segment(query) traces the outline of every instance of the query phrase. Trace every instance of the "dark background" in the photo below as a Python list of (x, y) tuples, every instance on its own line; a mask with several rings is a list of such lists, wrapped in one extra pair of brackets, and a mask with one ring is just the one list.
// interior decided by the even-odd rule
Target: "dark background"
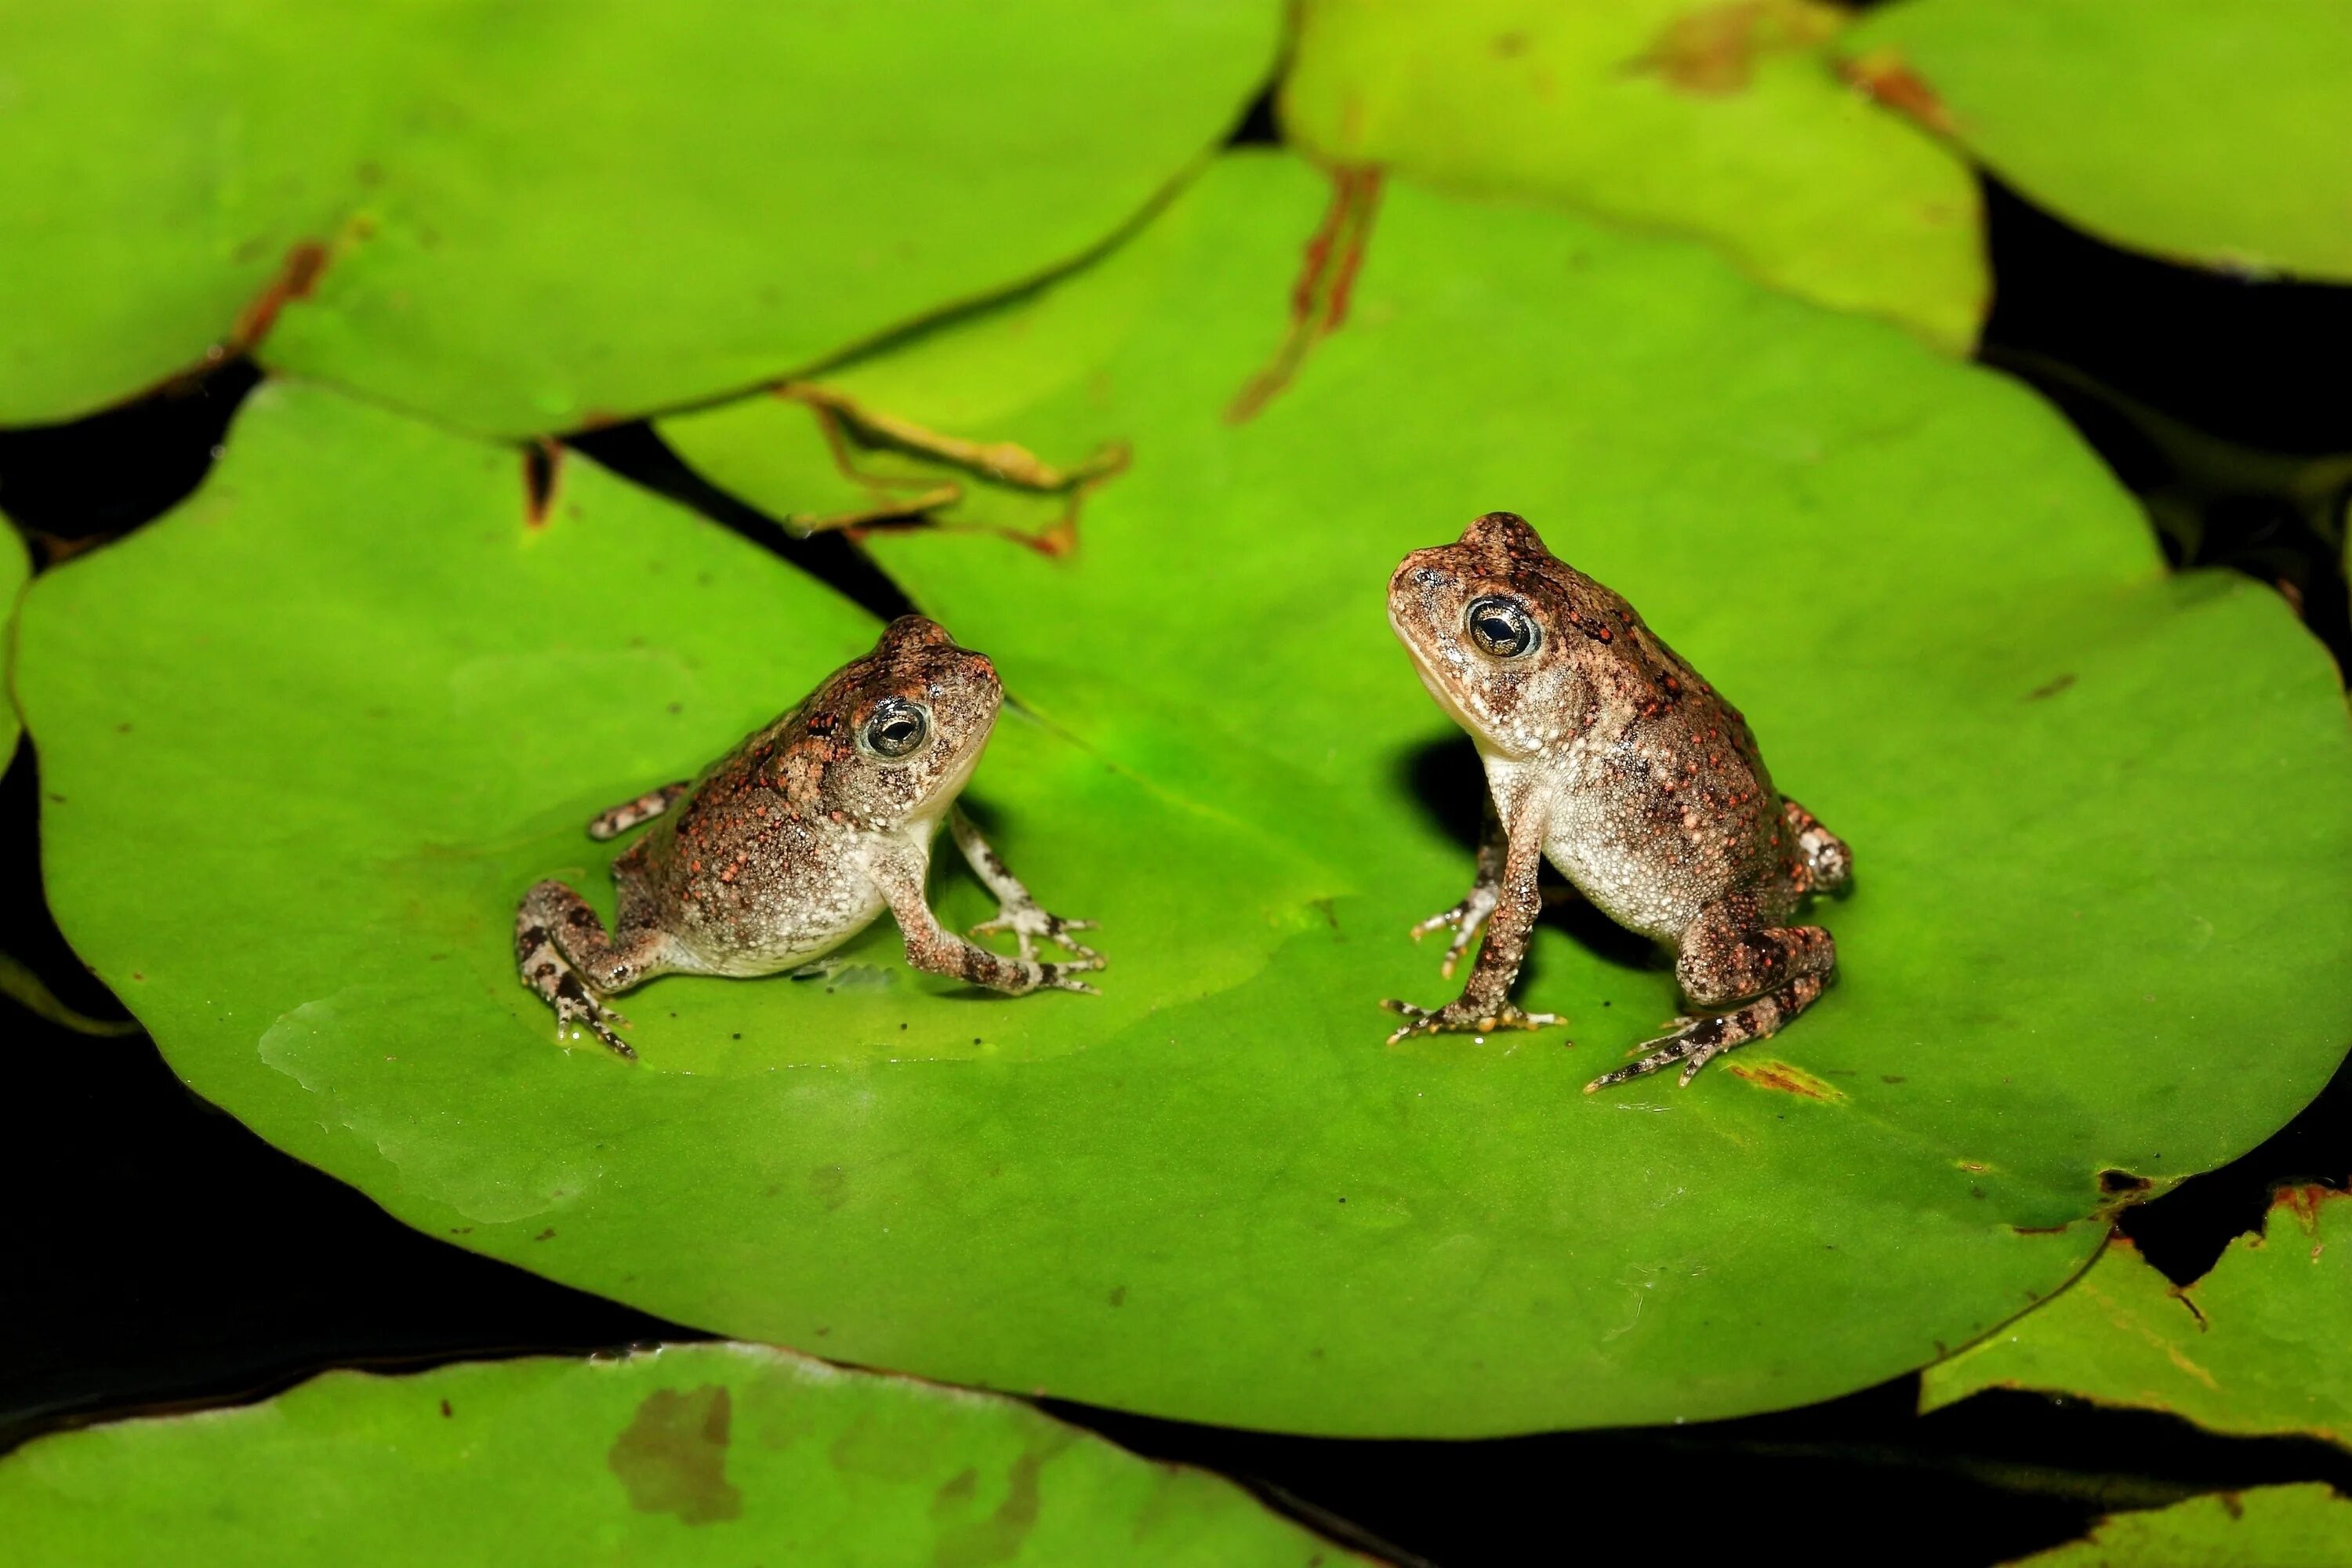
[[(184, 1089), (143, 1036), (96, 1038), (47, 1023), (0, 1000), (10, 1079), (0, 1124), (0, 1449), (61, 1425), (179, 1405), (262, 1396), (329, 1364), (412, 1368), (458, 1358), (594, 1350), (705, 1336), (461, 1251), (396, 1224), (361, 1194), (281, 1154)], [(2073, 1538), (2102, 1512), (2248, 1485), (2324, 1479), (2352, 1493), (2352, 1455), (2316, 1441), (2215, 1437), (2175, 1418), (2003, 1392), (1919, 1417), (1914, 1376), (1822, 1405), (1726, 1423), (1455, 1443), (1312, 1440), (1165, 1422), (1055, 1403), (1048, 1408), (1141, 1451), (1223, 1470), (1303, 1518), (1400, 1558), (1461, 1566), (1589, 1552), (1618, 1516), (1656, 1521), (1656, 1500), (1675, 1502), (1662, 1559), (1796, 1550), (1816, 1560), (1984, 1564)], [(2352, 645), (2342, 544), (2352, 439), (2352, 290), (2195, 272), (2101, 246), (1995, 184), (1986, 189), (1997, 300), (1979, 358), (2048, 395), (2141, 498), (2173, 563), (2233, 568), (2279, 588), (2345, 668)], [(47, 565), (142, 525), (199, 481), (256, 371), (235, 360), (126, 406), (65, 426), (0, 431), (0, 500)], [(2178, 1283), (2203, 1273), (2235, 1233), (2259, 1228), (2273, 1184), (2352, 1177), (2352, 1075), (2341, 1073), (2319, 1100), (2258, 1150), (2122, 1216), (2121, 1226)], [(100, 1018), (123, 1015), (58, 936), (43, 906), (37, 856), (37, 765), (27, 744), (0, 781), (0, 949), (31, 965), (68, 1005)], [(887, 613), (901, 601), (843, 539), (792, 542), (772, 521), (701, 484), (639, 423), (578, 438), (580, 450), (708, 514)], [(1261, 107), (1236, 140), (1273, 139)]]

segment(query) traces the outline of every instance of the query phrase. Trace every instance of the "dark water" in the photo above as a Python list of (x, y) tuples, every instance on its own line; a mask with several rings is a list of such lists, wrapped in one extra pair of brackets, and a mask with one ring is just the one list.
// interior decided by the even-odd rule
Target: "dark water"
[[(0, 1447), (69, 1421), (184, 1402), (253, 1397), (331, 1364), (415, 1365), (461, 1357), (581, 1351), (698, 1335), (434, 1241), (391, 1220), (365, 1198), (278, 1152), (183, 1089), (144, 1038), (89, 1039), (0, 1005), (12, 1081), (0, 1114)], [(1312, 1521), (1349, 1521), (1397, 1554), (1454, 1565), (1581, 1556), (1619, 1537), (1615, 1518), (1672, 1524), (1645, 1552), (1665, 1560), (1780, 1550), (1820, 1560), (1983, 1564), (2074, 1537), (2099, 1512), (2243, 1485), (2319, 1479), (2352, 1491), (2352, 1457), (2317, 1443), (2213, 1437), (2172, 1418), (2002, 1393), (1919, 1418), (1913, 1377), (1801, 1411), (1706, 1426), (1462, 1443), (1329, 1441), (1243, 1433), (1057, 1405), (1050, 1408), (1141, 1451), (1223, 1469)], [(2352, 439), (2352, 290), (2221, 278), (2114, 251), (1996, 188), (1989, 192), (1997, 300), (1981, 358), (2042, 388), (2142, 498), (2173, 562), (2231, 567), (2281, 588), (2344, 666), (2352, 640), (2341, 554)], [(196, 483), (255, 373), (236, 361), (202, 378), (72, 426), (0, 432), (0, 500), (50, 562), (162, 512)], [(2272, 1184), (2352, 1176), (2352, 1077), (2341, 1075), (2321, 1100), (2255, 1152), (2125, 1215), (2121, 1226), (2176, 1281), (2194, 1279), (2238, 1232), (2259, 1227)], [(0, 783), (0, 948), (28, 961), (84, 1012), (121, 1016), (58, 939), (39, 897), (35, 763), (26, 749)], [(899, 603), (893, 586), (839, 540), (793, 545), (772, 522), (700, 484), (640, 425), (579, 440), (583, 452), (717, 519), (887, 613)]]

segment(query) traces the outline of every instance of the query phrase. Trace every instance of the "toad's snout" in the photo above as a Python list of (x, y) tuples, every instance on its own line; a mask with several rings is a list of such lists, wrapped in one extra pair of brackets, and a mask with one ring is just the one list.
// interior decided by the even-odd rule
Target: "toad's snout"
[(1452, 574), (1430, 561), (1431, 552), (1416, 552), (1408, 555), (1392, 574), (1387, 594), (1391, 622), (1402, 636), (1409, 626), (1433, 624), (1442, 616), (1442, 606), (1456, 588)]

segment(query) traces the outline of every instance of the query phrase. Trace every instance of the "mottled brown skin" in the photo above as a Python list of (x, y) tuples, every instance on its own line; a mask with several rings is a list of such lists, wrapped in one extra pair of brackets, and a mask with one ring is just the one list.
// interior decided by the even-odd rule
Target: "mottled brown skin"
[[(556, 1011), (560, 1038), (585, 1028), (625, 1058), (635, 1053), (614, 1030), (625, 1021), (602, 1000), (666, 972), (755, 977), (804, 965), (851, 938), (887, 906), (900, 925), (908, 962), (919, 968), (1016, 995), (1042, 988), (1091, 992), (1076, 974), (1103, 968), (1103, 959), (1068, 936), (1092, 925), (1045, 912), (955, 804), (989, 740), (1002, 700), (1001, 682), (987, 658), (959, 647), (941, 626), (910, 615), (887, 627), (872, 652), (845, 665), (796, 708), (751, 735), (692, 782), (670, 784), (598, 815), (587, 831), (605, 840), (650, 820), (654, 828), (613, 862), (619, 918), (612, 933), (574, 889), (552, 879), (534, 886), (517, 911), (516, 947), (520, 979)], [(996, 953), (940, 928), (925, 899), (931, 840), (942, 819), (1001, 910), (973, 931), (1008, 931), (1017, 938), (1019, 958)], [(1070, 961), (1041, 962), (1035, 956), (1040, 937), (1067, 949)]]
[(1670, 948), (1684, 997), (1714, 1016), (1680, 1017), (1633, 1062), (1587, 1085), (1588, 1093), (1682, 1061), (1684, 1085), (1714, 1056), (1779, 1030), (1818, 998), (1835, 968), (1835, 942), (1822, 927), (1790, 923), (1802, 898), (1843, 886), (1852, 874), (1849, 849), (1801, 806), (1776, 793), (1745, 719), (1612, 591), (1556, 559), (1524, 519), (1499, 511), (1477, 518), (1455, 543), (1409, 553), (1389, 584), (1390, 618), (1433, 696), (1475, 739), (1491, 793), (1473, 888), (1460, 903), (1414, 928), (1415, 939), (1443, 926), (1454, 931), (1443, 968), (1449, 976), (1483, 924), (1486, 938), (1461, 997), (1433, 1011), (1391, 999), (1383, 1005), (1407, 1017), (1391, 1043), (1417, 1033), (1531, 1028), (1560, 1019), (1522, 1012), (1508, 1000), (1538, 910), (1538, 868), (1547, 858), (1583, 895), (1617, 922)]

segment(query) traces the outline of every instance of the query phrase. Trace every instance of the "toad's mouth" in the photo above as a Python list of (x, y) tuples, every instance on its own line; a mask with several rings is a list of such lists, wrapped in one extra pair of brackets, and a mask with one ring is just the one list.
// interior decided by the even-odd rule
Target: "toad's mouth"
[(950, 801), (961, 793), (973, 775), (991, 740), (1001, 710), (990, 714), (986, 722), (966, 746), (961, 755), (952, 765), (951, 771), (933, 786), (933, 797)]
[(1475, 737), (1480, 730), (1456, 699), (1449, 686), (1421, 653), (1416, 649), (1412, 651), (1415, 668), (1424, 687), (1436, 703), (1458, 726)]
[(1433, 700), (1456, 724), (1475, 737), (1480, 730), (1454, 695), (1454, 685), (1447, 678), (1457, 673), (1433, 661), (1418, 640), (1410, 636), (1392, 602), (1390, 617), (1391, 626), (1412, 662), (1416, 673)]

